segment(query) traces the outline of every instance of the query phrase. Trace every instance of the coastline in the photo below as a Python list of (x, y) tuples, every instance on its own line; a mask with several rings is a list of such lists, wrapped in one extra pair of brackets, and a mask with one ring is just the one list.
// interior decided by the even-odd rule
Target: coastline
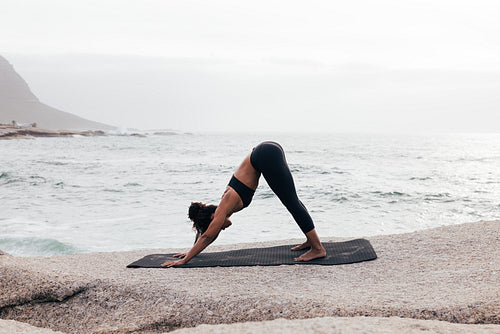
[[(66, 333), (163, 332), (183, 328), (180, 333), (224, 332), (256, 329), (278, 332), (280, 328), (293, 328), (307, 332), (322, 326), (384, 328), (390, 333), (401, 332), (401, 328), (429, 328), (439, 333), (458, 331), (484, 333), (500, 332), (500, 220), (456, 225), (403, 234), (377, 236), (368, 238), (377, 252), (378, 260), (339, 266), (302, 266), (148, 269), (126, 269), (126, 265), (147, 254), (181, 251), (170, 249), (25, 258), (0, 255), (0, 318), (17, 321)], [(218, 251), (249, 247), (297, 243), (298, 239), (253, 244), (211, 246), (208, 251)], [(0, 331), (9, 326), (10, 322), (0, 321)], [(347, 238), (324, 238), (324, 241), (339, 241)]]
[[(66, 137), (81, 136), (88, 137), (105, 136), (109, 136), (110, 134), (102, 130), (52, 130), (44, 129), (32, 126), (24, 126), (0, 124), (0, 140), (19, 139), (27, 139), (41, 137)], [(126, 136), (145, 137), (145, 135), (137, 133), (133, 133), (129, 134), (112, 134), (115, 135), (122, 136)]]
[(24, 126), (10, 125), (0, 124), (0, 139), (14, 139), (23, 138), (46, 137), (70, 137), (75, 135), (86, 136), (106, 136), (106, 132), (99, 130), (87, 130), (83, 131), (63, 130), (49, 130), (31, 126)]

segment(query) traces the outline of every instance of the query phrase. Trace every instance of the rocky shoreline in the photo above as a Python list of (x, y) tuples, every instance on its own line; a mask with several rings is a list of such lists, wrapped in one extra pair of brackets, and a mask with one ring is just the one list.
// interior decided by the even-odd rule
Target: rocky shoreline
[[(0, 124), (0, 139), (26, 139), (40, 137), (65, 137), (82, 136), (87, 137), (106, 136), (110, 135), (109, 133), (101, 130), (87, 130), (83, 131), (67, 130), (51, 130), (43, 129), (36, 127), (28, 126), (22, 126), (6, 125)], [(137, 133), (132, 133), (125, 136), (145, 137), (143, 134)], [(122, 135), (121, 133), (116, 135)]]
[(32, 127), (8, 125), (0, 125), (0, 139), (28, 138), (39, 137), (70, 137), (75, 135), (86, 136), (104, 136), (107, 134), (103, 131), (99, 130), (92, 131), (94, 130), (78, 131), (60, 130), (56, 131), (52, 130), (43, 129), (36, 127)]
[[(427, 329), (437, 333), (499, 333), (500, 328), (500, 220), (457, 225), (404, 234), (369, 237), (378, 255), (378, 260), (339, 266), (302, 266), (147, 269), (127, 269), (126, 265), (149, 253), (183, 251), (171, 249), (26, 258), (0, 255), (0, 316), (0, 332), (10, 326), (25, 326), (11, 320), (66, 333), (159, 333), (179, 329), (181, 333), (237, 332), (322, 332), (336, 333), (355, 328), (374, 333), (409, 333)], [(299, 240), (210, 247), (210, 251), (283, 244), (300, 241)], [(343, 239), (327, 238), (323, 241), (338, 241)]]

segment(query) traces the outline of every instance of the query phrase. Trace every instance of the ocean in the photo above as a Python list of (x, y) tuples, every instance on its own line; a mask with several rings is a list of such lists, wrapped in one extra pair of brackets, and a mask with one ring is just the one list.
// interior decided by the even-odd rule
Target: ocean
[[(0, 141), (0, 250), (19, 256), (50, 256), (75, 253), (121, 251), (144, 249), (191, 247), (195, 235), (187, 216), (187, 210), (192, 200), (217, 204), (233, 172), (255, 145), (264, 140), (278, 141), (284, 148), (299, 196), (310, 212), (320, 237), (365, 237), (384, 234), (403, 233), (440, 226), (500, 218), (500, 134), (381, 135), (377, 134), (286, 134), (184, 133), (161, 132), (143, 137), (124, 136), (22, 139)], [(233, 226), (222, 232), (215, 243), (224, 244), (303, 238), (302, 234), (290, 215), (262, 179), (250, 206), (232, 216)]]

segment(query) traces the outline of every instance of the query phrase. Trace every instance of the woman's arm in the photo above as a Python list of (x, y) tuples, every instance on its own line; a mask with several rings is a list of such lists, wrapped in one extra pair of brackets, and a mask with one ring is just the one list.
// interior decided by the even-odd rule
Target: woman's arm
[[(167, 267), (182, 265), (186, 263), (210, 245), (218, 236), (221, 230), (222, 229), (231, 225), (229, 218), (233, 212), (241, 210), (243, 204), (238, 194), (234, 190), (230, 190), (229, 186), (224, 193), (220, 202), (215, 212), (212, 220), (208, 228), (203, 235), (199, 237), (189, 252), (181, 260), (162, 263), (162, 266)], [(179, 257), (184, 254), (178, 254)]]
[[(176, 258), (181, 258), (181, 259), (185, 257), (186, 257), (187, 253), (179, 253), (172, 256)], [(193, 244), (193, 246), (194, 246), (200, 237), (200, 235), (201, 235), (199, 231), (197, 231), (195, 236), (195, 240)]]
[(186, 255), (183, 259), (176, 261), (166, 262), (161, 265), (164, 267), (170, 267), (175, 266), (182, 265), (186, 263), (201, 252), (213, 242), (218, 236), (223, 226), (226, 219), (226, 215), (216, 212), (214, 217), (207, 230), (196, 242), (191, 249)]

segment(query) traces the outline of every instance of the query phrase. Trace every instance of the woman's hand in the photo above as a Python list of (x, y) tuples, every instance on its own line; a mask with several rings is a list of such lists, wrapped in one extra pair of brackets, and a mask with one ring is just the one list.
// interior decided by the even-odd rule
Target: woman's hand
[(219, 216), (220, 218), (218, 219), (214, 217), (207, 230), (196, 242), (191, 249), (187, 254), (181, 253), (173, 255), (176, 258), (182, 258), (181, 260), (175, 261), (171, 261), (161, 264), (162, 267), (167, 267), (180, 266), (186, 263), (202, 251), (216, 239), (218, 235), (221, 230), (221, 228), (225, 221), (226, 216)]
[(185, 259), (180, 259), (182, 260), (166, 262), (160, 265), (163, 267), (168, 267), (179, 266), (184, 264), (188, 261), (185, 261)]

